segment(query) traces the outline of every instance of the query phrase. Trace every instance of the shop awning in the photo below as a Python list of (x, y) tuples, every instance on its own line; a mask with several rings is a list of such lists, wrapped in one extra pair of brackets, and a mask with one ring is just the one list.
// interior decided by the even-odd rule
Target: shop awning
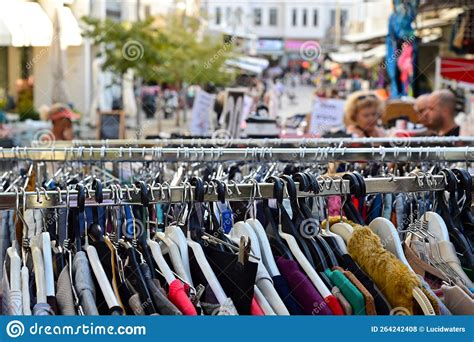
[(0, 45), (5, 46), (49, 46), (52, 40), (53, 32), (52, 22), (38, 3), (30, 2), (8, 1), (10, 2), (3, 2), (0, 6), (0, 37)]
[(443, 78), (456, 81), (465, 83), (474, 84), (474, 60), (470, 60), (458, 58), (441, 58), (441, 68), (440, 73)]
[(365, 32), (357, 33), (346, 35), (342, 38), (346, 41), (350, 43), (360, 43), (369, 41), (385, 37), (388, 33), (388, 29), (389, 28), (374, 32)]
[(363, 51), (356, 51), (338, 52), (330, 53), (329, 56), (333, 61), (341, 64), (348, 63), (358, 63), (360, 62), (369, 67), (374, 65), (383, 60), (386, 54), (386, 47), (383, 43), (370, 49)]
[(81, 30), (78, 22), (74, 15), (69, 7), (63, 6), (59, 11), (61, 30), (61, 44), (64, 46), (80, 46), (82, 43), (82, 39)]
[(239, 57), (235, 59), (231, 59), (226, 61), (226, 65), (230, 67), (234, 67), (255, 74), (259, 74), (263, 72), (267, 68), (269, 64), (268, 60), (260, 58), (258, 58), (245, 56), (243, 57)]
[[(416, 33), (419, 37), (421, 35), (420, 30), (425, 29), (435, 28), (445, 26), (451, 24), (459, 14), (463, 12), (463, 8), (453, 8), (451, 9), (444, 9), (437, 12), (435, 16), (431, 18), (421, 17), (417, 18), (416, 25)], [(372, 32), (363, 32), (348, 34), (343, 36), (343, 38), (346, 42), (355, 44), (360, 43), (369, 42), (378, 39), (384, 38), (388, 33), (388, 23), (386, 28)]]

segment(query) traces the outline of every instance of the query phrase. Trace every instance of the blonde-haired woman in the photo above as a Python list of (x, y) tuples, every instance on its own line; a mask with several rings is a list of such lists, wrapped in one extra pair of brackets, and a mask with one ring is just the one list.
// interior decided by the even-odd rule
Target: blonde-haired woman
[(375, 92), (367, 91), (359, 91), (353, 93), (347, 98), (345, 106), (344, 122), (346, 126), (347, 132), (355, 137), (381, 137), (385, 136), (384, 130), (377, 125), (380, 118), (383, 107), (381, 99), (377, 96)]

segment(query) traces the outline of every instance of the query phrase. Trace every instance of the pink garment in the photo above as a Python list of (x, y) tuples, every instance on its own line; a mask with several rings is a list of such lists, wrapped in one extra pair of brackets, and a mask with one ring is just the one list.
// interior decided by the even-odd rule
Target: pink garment
[(185, 315), (191, 315), (193, 316), (198, 314), (194, 306), (190, 300), (181, 281), (176, 278), (169, 286), (169, 290), (168, 297), (171, 302)]
[(407, 84), (412, 76), (413, 74), (413, 46), (410, 44), (403, 44), (402, 47), (401, 53), (397, 61), (397, 65), (401, 73), (400, 78), (403, 84)]
[(263, 316), (265, 315), (262, 309), (255, 298), (254, 296), (251, 303), (251, 315), (254, 316)]
[(341, 204), (342, 206), (341, 197), (339, 196), (329, 196), (328, 200), (328, 204), (329, 216), (340, 216), (341, 212)]

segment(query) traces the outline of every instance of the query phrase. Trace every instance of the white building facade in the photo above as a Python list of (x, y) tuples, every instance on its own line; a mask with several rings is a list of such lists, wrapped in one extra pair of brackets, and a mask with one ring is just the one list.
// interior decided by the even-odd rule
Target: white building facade
[[(210, 29), (240, 36), (252, 34), (257, 36), (256, 54), (265, 55), (284, 64), (288, 59), (297, 58), (297, 54), (304, 43), (310, 41), (315, 41), (325, 49), (339, 44), (343, 35), (348, 32), (353, 15), (357, 7), (365, 1), (361, 0), (341, 0), (337, 1), (305, 0), (294, 1), (288, 0), (261, 0), (257, 2), (248, 0), (241, 0), (234, 2), (219, 0), (206, 0), (202, 2), (203, 11), (207, 12)], [(336, 18), (339, 18), (339, 25), (336, 25)]]

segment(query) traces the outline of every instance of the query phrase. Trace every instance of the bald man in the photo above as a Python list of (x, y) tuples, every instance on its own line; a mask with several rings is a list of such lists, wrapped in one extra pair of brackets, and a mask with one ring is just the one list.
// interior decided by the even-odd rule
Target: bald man
[(414, 107), (414, 108), (418, 115), (417, 114), (418, 119), (418, 123), (423, 125), (424, 126), (429, 129), (429, 123), (428, 114), (427, 116), (429, 109), (429, 99), (430, 95), (428, 94), (423, 94), (425, 95), (421, 95), (415, 100)]
[(428, 98), (429, 107), (427, 115), (428, 117), (428, 128), (434, 130), (438, 136), (460, 136), (460, 127), (456, 125), (454, 118), (456, 114), (456, 99), (454, 94), (448, 90), (439, 90), (432, 93)]

